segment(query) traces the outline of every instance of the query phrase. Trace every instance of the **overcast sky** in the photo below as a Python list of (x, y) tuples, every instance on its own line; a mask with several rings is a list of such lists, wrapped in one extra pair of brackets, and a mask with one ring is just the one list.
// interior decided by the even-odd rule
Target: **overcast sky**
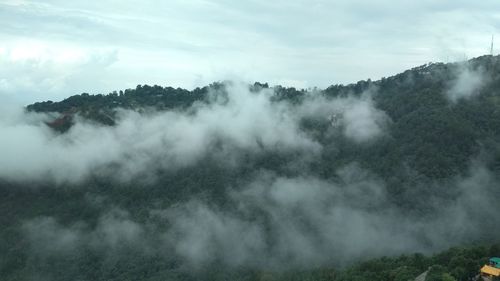
[[(355, 0), (328, 1), (324, 0), (167, 0), (163, 1), (115, 0), (50, 0), (42, 1), (0, 0), (0, 96), (8, 100), (24, 103), (47, 99), (56, 100), (82, 92), (101, 93), (135, 87), (138, 83), (189, 88), (206, 85), (214, 81), (233, 79), (251, 82), (258, 81), (297, 87), (326, 87), (331, 84), (355, 82), (362, 79), (377, 79), (432, 61), (454, 61), (489, 53), (491, 35), (498, 32), (500, 25), (500, 0), (422, 0), (418, 1), (390, 0), (367, 1)], [(497, 46), (500, 51), (500, 33)]]

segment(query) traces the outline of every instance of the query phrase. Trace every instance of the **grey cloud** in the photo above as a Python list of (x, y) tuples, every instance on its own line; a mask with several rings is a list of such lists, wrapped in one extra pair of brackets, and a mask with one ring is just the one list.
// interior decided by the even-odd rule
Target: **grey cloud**
[(145, 233), (145, 228), (141, 225), (129, 219), (127, 212), (117, 209), (115, 209), (102, 216), (99, 220), (94, 232), (92, 234), (91, 242), (95, 248), (109, 248), (113, 249), (123, 245), (130, 245), (138, 247), (145, 248), (147, 244), (142, 243), (145, 238), (144, 231)]
[(56, 219), (52, 217), (38, 217), (24, 222), (21, 227), (22, 234), (26, 237), (30, 245), (33, 255), (42, 259), (47, 257), (64, 255), (73, 256), (79, 253), (83, 248), (87, 248), (97, 252), (103, 252), (113, 256), (113, 252), (125, 248), (133, 248), (143, 253), (148, 253), (153, 252), (152, 241), (148, 240), (147, 232), (152, 232), (154, 229), (131, 220), (128, 213), (119, 209), (112, 209), (102, 214), (94, 226), (89, 225), (87, 222), (72, 222), (69, 224), (62, 224)]
[[(0, 14), (2, 17), (2, 25), (0, 28), (5, 34), (20, 35), (44, 38), (48, 37), (51, 38), (57, 37), (62, 38), (82, 38), (90, 39), (91, 37), (103, 38), (107, 33), (109, 37), (115, 31), (109, 21), (107, 23), (103, 18), (89, 12), (67, 9), (62, 9), (57, 6), (50, 5), (45, 3), (28, 2), (14, 3), (15, 4), (4, 3), (0, 4)], [(20, 17), (24, 20), (19, 21)]]
[[(416, 214), (401, 214), (385, 195), (383, 183), (367, 175), (360, 177), (359, 168), (345, 167), (359, 179), (341, 185), (312, 178), (282, 178), (269, 175), (264, 175), (243, 189), (232, 194), (237, 210), (222, 212), (204, 203), (193, 201), (176, 210), (170, 218), (173, 222), (172, 231), (177, 252), (193, 264), (208, 263), (221, 258), (227, 264), (236, 265), (257, 266), (261, 268), (304, 267), (316, 266), (328, 263), (344, 263), (372, 256), (398, 254), (417, 251), (427, 253), (442, 249), (466, 241), (483, 238), (480, 229), (485, 226), (484, 215), (497, 210), (491, 196), (496, 182), (489, 172), (481, 167), (474, 167), (468, 177), (458, 179), (452, 184), (458, 187), (460, 194), (449, 201), (440, 199), (435, 202), (432, 210), (422, 217), (420, 212)], [(220, 245), (220, 241), (228, 242), (229, 248)], [(262, 218), (251, 214), (265, 214)], [(478, 210), (476, 204), (484, 203)], [(239, 241), (238, 246), (234, 246), (235, 241)]]
[[(58, 60), (60, 55), (57, 49), (52, 50), (47, 47), (41, 52), (48, 52), (47, 57), (41, 58), (30, 58), (26, 60), (16, 61), (9, 59), (9, 51), (5, 54), (0, 54), (0, 65), (0, 96), (5, 97), (22, 102), (28, 102), (30, 98), (43, 99), (46, 93), (50, 92), (56, 94), (58, 99), (77, 93), (85, 92), (89, 84), (93, 84), (103, 89), (109, 90), (113, 89), (103, 77), (109, 74), (109, 67), (118, 61), (118, 54), (116, 50), (96, 51), (89, 54), (75, 62), (67, 62), (61, 66)], [(30, 48), (28, 41), (23, 48)]]
[(84, 230), (82, 229), (83, 225), (76, 224), (70, 227), (66, 227), (59, 224), (54, 218), (48, 217), (40, 217), (26, 222), (22, 227), (24, 233), (28, 239), (35, 254), (42, 256), (66, 254), (73, 252), (83, 241), (81, 240), (81, 236)]
[[(86, 1), (22, 1), (22, 5), (1, 5), (4, 17), (0, 36), (5, 43), (35, 38), (52, 46), (78, 43), (83, 49), (117, 49), (120, 53), (120, 67), (112, 72), (100, 73), (104, 80), (113, 81), (115, 89), (133, 86), (130, 81), (140, 84), (146, 83), (187, 87), (199, 86), (199, 76), (205, 77), (203, 83), (227, 79), (232, 75), (251, 81), (259, 80), (305, 87), (315, 86), (324, 87), (336, 83), (345, 83), (368, 78), (377, 79), (429, 61), (462, 59), (464, 55), (476, 56), (487, 52), (490, 36), (498, 28), (495, 11), (499, 8), (497, 0), (478, 3), (447, 1), (436, 3), (428, 1), (413, 2), (377, 1), (368, 3), (355, 1), (302, 1), (286, 2), (252, 1), (243, 3), (227, 1), (187, 1), (151, 2), (123, 1), (118, 5), (108, 2), (97, 5)], [(106, 92), (111, 90), (103, 84), (88, 83), (87, 92)], [(60, 87), (52, 87), (44, 94), (47, 99), (61, 95)], [(31, 100), (37, 99), (21, 87), (16, 95), (28, 95)], [(57, 75), (48, 72), (43, 79), (54, 80)], [(7, 72), (4, 79), (8, 82), (17, 78)], [(456, 37), (456, 29), (461, 30), (460, 37)]]
[[(163, 209), (151, 209), (149, 217), (140, 222), (132, 220), (126, 211), (114, 208), (104, 212), (93, 225), (77, 221), (64, 225), (50, 217), (40, 217), (25, 222), (22, 227), (23, 233), (28, 240), (34, 255), (41, 259), (56, 255), (79, 255), (81, 249), (103, 252), (110, 258), (120, 249), (133, 249), (144, 255), (159, 255), (181, 258), (188, 270), (200, 269), (215, 262), (231, 267), (239, 267), (265, 269), (306, 268), (330, 264), (339, 265), (380, 255), (393, 255), (411, 252), (434, 252), (461, 243), (478, 239), (488, 239), (498, 231), (498, 227), (483, 219), (494, 215), (499, 211), (495, 200), (498, 196), (497, 179), (478, 162), (473, 162), (469, 174), (446, 183), (455, 187), (456, 193), (446, 198), (429, 197), (425, 199), (432, 203), (426, 209), (403, 213), (390, 201), (386, 193), (384, 182), (352, 163), (338, 171), (340, 182), (327, 181), (310, 176), (282, 177), (266, 172), (258, 173), (246, 186), (228, 191), (230, 201), (222, 208), (203, 200), (195, 199)], [(489, 234), (480, 230), (484, 227), (489, 228)], [(168, 227), (164, 228), (156, 226), (160, 222)]]
[(174, 208), (165, 212), (169, 221), (172, 221), (172, 227), (168, 232), (164, 234), (164, 239), (174, 247), (176, 253), (191, 265), (198, 268), (208, 262), (219, 260), (230, 266), (260, 266), (262, 263), (255, 258), (264, 253), (266, 245), (263, 234), (263, 230), (261, 226), (248, 221), (243, 220), (228, 213), (207, 207), (206, 205), (195, 202), (191, 202), (181, 207)]

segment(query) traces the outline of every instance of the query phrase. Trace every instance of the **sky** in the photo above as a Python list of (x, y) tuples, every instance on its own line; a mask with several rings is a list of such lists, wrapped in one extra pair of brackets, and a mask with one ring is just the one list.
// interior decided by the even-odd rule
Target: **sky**
[[(369, 78), (375, 80), (430, 62), (451, 62), (490, 53), (491, 36), (498, 32), (500, 25), (500, 2), (496, 0), (471, 1), (461, 0), (432, 0), (412, 1), (378, 0), (374, 1), (346, 0), (331, 1), (321, 0), (254, 0), (240, 1), (218, 0), (119, 1), (57, 0), (35, 1), (13, 0), (0, 0), (0, 97), (7, 101), (23, 104), (44, 100), (61, 100), (68, 96), (85, 92), (95, 94), (135, 87), (139, 84), (153, 84), (191, 89), (221, 80), (256, 81), (300, 88), (325, 87), (334, 84), (346, 84)], [(493, 51), (500, 50), (500, 40)]]

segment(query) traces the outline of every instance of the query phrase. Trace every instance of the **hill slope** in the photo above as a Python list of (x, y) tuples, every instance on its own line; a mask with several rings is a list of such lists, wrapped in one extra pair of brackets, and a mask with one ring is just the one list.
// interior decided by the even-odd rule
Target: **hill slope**
[[(378, 81), (363, 81), (349, 85), (335, 85), (323, 90), (300, 90), (258, 83), (249, 85), (233, 82), (217, 83), (190, 91), (156, 86), (144, 86), (104, 95), (78, 94), (59, 102), (48, 101), (29, 105), (24, 113), (1, 121), (0, 128), (5, 134), (1, 150), (4, 168), (0, 170), (0, 224), (0, 270), (7, 280), (25, 280), (37, 276), (52, 280), (80, 279), (85, 280), (123, 280), (127, 278), (150, 280), (238, 279), (245, 280), (272, 279), (298, 270), (319, 280), (354, 280), (356, 266), (334, 276), (315, 269), (343, 266), (376, 257), (419, 252), (427, 254), (461, 244), (498, 241), (499, 224), (495, 218), (499, 211), (500, 141), (500, 57), (485, 56), (461, 63), (424, 65)], [(470, 277), (480, 259), (487, 257), (484, 247), (468, 262), (456, 261), (457, 268), (419, 256), (390, 261), (378, 278), (372, 277), (379, 268), (364, 265), (358, 280), (400, 280), (417, 275), (433, 264), (440, 264), (449, 268), (436, 270), (450, 273), (456, 278)], [(426, 261), (412, 267), (404, 267), (406, 259)], [(374, 265), (388, 260), (369, 261)], [(467, 262), (475, 264), (462, 270)]]

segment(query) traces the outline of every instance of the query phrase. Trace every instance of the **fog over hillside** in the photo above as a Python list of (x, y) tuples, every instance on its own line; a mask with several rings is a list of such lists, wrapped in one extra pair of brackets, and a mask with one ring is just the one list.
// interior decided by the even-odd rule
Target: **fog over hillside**
[(243, 0), (96, 1), (76, 0), (0, 0), (0, 281), (181, 281), (414, 281), (477, 281), (481, 268), (500, 253), (500, 59), (498, 41), (500, 1), (496, 0), (471, 1), (317, 0)]
[[(104, 125), (84, 114), (74, 113), (69, 130), (61, 132), (50, 125), (61, 113), (8, 108), (1, 113), (0, 129), (3, 133), (0, 142), (2, 190), (17, 201), (37, 193), (47, 207), (33, 207), (32, 202), (9, 230), (21, 235), (27, 256), (26, 266), (37, 268), (34, 272), (44, 272), (50, 261), (74, 260), (77, 265), (89, 252), (108, 262), (118, 262), (130, 254), (163, 260), (166, 267), (193, 273), (217, 265), (231, 269), (284, 270), (332, 265), (343, 266), (371, 257), (417, 252), (430, 253), (463, 243), (491, 240), (498, 231), (498, 224), (486, 219), (499, 212), (498, 172), (488, 155), (498, 142), (493, 137), (494, 146), (483, 145), (464, 162), (439, 167), (453, 171), (453, 165), (465, 167), (441, 178), (423, 174), (410, 158), (390, 160), (384, 145), (396, 150), (408, 144), (397, 143), (400, 125), (411, 134), (412, 128), (391, 116), (398, 116), (381, 108), (385, 87), (395, 87), (400, 75), (384, 81), (371, 82), (358, 89), (348, 86), (332, 95), (327, 90), (293, 91), (301, 99), (279, 98), (282, 88), (252, 87), (240, 82), (226, 82), (217, 87), (206, 87), (206, 98), (185, 107), (158, 110), (153, 107), (112, 109), (115, 126)], [(495, 79), (480, 61), (450, 65), (450, 79), (437, 78), (444, 88), (435, 94), (433, 100), (442, 100), (445, 108), (462, 106), (484, 95)], [(420, 68), (404, 74), (404, 87), (415, 87)], [(70, 214), (50, 205), (66, 203), (57, 199), (58, 193), (77, 206), (70, 207)], [(393, 162), (391, 175), (378, 168)], [(383, 150), (378, 159), (364, 159), (377, 150)], [(435, 77), (441, 71), (429, 66)], [(467, 136), (484, 140), (484, 136)]]

